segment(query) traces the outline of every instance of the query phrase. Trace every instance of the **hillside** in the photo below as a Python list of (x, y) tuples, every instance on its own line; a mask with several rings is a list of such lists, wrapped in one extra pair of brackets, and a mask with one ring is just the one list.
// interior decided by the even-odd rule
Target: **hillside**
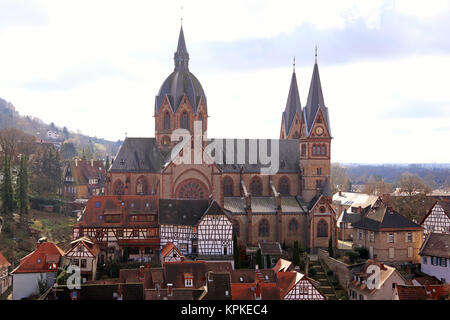
[(95, 137), (92, 137), (71, 131), (67, 128), (62, 128), (52, 123), (48, 124), (36, 117), (20, 115), (12, 103), (0, 98), (0, 129), (14, 127), (34, 136), (41, 140), (45, 140), (62, 143), (63, 142), (73, 143), (80, 157), (84, 150), (90, 154), (93, 158), (105, 159), (107, 155), (114, 157), (123, 141), (120, 140), (115, 142)]

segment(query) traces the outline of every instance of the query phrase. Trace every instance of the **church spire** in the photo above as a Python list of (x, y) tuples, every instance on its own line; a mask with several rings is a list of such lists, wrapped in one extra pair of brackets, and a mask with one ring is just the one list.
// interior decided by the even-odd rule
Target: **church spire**
[(178, 42), (177, 50), (174, 55), (175, 71), (187, 71), (188, 69), (189, 55), (186, 47), (183, 29), (181, 25), (180, 32)]
[(317, 45), (315, 51), (315, 62), (311, 82), (308, 97), (307, 103), (305, 109), (306, 109), (307, 131), (310, 132), (319, 109), (321, 109), (324, 114), (325, 121), (328, 127), (328, 130), (330, 130), (329, 125), (327, 108), (325, 106), (321, 84), (317, 60)]
[(301, 105), (298, 88), (295, 70), (295, 58), (294, 56), (293, 70), (288, 97), (285, 110), (283, 114), (284, 114), (284, 122), (286, 138), (288, 136), (294, 117), (297, 112), (300, 118), (301, 112)]

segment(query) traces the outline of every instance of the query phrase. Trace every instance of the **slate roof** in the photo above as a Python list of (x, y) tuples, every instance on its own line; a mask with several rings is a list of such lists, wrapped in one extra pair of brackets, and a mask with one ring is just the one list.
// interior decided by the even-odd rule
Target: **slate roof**
[[(260, 145), (261, 141), (259, 142), (255, 139), (227, 139), (234, 150), (232, 154), (234, 156), (231, 160), (231, 164), (226, 163), (229, 162), (226, 158), (227, 150), (227, 142), (223, 139), (212, 139), (207, 141), (209, 143), (213, 142), (219, 145), (223, 145), (223, 151), (222, 155), (213, 153), (212, 155), (214, 160), (221, 170), (226, 173), (239, 173), (242, 167), (244, 173), (261, 172), (261, 168), (269, 168), (271, 164), (263, 164), (268, 161), (264, 161), (259, 156)], [(267, 151), (266, 155), (272, 155), (272, 144), (273, 142), (275, 147), (278, 142), (278, 149), (273, 151), (278, 152), (278, 157), (275, 158), (279, 164), (278, 172), (299, 172), (299, 160), (300, 158), (298, 140), (276, 139), (266, 141)], [(249, 155), (254, 155), (258, 158), (254, 160)]]
[(345, 209), (339, 217), (337, 222), (338, 224), (342, 222), (345, 223), (350, 223), (352, 224), (358, 222), (362, 217), (362, 215), (358, 213), (354, 213), (348, 212)]
[[(251, 202), (252, 214), (273, 214), (277, 212), (276, 200), (275, 197), (252, 197)], [(298, 198), (294, 196), (281, 196), (281, 205), (282, 213), (289, 214), (298, 214), (306, 212), (300, 203)], [(246, 214), (246, 203), (245, 198), (241, 197), (224, 197), (224, 209), (228, 210), (233, 214)]]
[(352, 224), (353, 228), (365, 229), (377, 231), (384, 229), (411, 230), (419, 230), (423, 228), (419, 225), (411, 221), (385, 205), (383, 205), (376, 209), (372, 209), (367, 215), (363, 217), (358, 221)]
[(446, 258), (450, 258), (450, 234), (444, 234), (431, 232), (428, 236), (424, 242), (420, 251), (420, 255), (425, 256), (432, 256)]
[(302, 112), (301, 105), (298, 88), (296, 74), (294, 69), (291, 80), (289, 92), (285, 110), (283, 113), (284, 121), (285, 132), (287, 136), (292, 125), (295, 115), (297, 114), (300, 121)]
[(178, 225), (193, 226), (197, 224), (209, 206), (209, 200), (178, 199), (159, 199), (159, 223), (169, 225)]
[(126, 138), (119, 150), (115, 160), (110, 169), (111, 172), (160, 172), (166, 162), (165, 158), (158, 148), (156, 138)]

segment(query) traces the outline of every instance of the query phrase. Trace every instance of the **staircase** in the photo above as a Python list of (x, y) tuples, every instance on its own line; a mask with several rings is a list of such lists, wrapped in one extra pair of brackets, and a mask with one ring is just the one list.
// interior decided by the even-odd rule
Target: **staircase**
[(337, 299), (336, 295), (332, 286), (329, 282), (327, 276), (324, 271), (320, 262), (317, 258), (317, 256), (313, 257), (315, 256), (310, 255), (310, 259), (311, 263), (310, 268), (312, 268), (316, 270), (316, 278), (315, 280), (319, 282), (319, 291), (329, 299), (327, 300), (337, 300)]

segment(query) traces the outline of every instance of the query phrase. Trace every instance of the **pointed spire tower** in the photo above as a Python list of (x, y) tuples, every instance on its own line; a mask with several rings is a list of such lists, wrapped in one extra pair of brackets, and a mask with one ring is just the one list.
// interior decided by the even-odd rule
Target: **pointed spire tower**
[(202, 121), (202, 132), (206, 134), (207, 128), (207, 120), (208, 116), (207, 109), (207, 100), (201, 84), (199, 81), (189, 69), (189, 54), (187, 50), (184, 33), (183, 26), (181, 25), (178, 39), (177, 48), (174, 54), (174, 70), (165, 80), (161, 86), (159, 91), (155, 98), (155, 135), (159, 147), (166, 151), (170, 149), (177, 141), (171, 141), (171, 133), (175, 130), (181, 128), (193, 133), (194, 129), (195, 121)]
[(280, 135), (281, 139), (295, 139), (299, 138), (300, 128), (300, 122), (301, 118), (302, 110), (299, 93), (298, 89), (297, 80), (295, 69), (295, 58), (294, 56), (293, 71), (290, 84), (289, 92), (286, 104), (285, 110), (282, 115), (282, 120), (281, 131)]
[(189, 70), (188, 65), (189, 67), (189, 55), (186, 46), (183, 28), (181, 25), (179, 36), (177, 50), (174, 55), (175, 71), (187, 71)]
[(317, 60), (317, 48), (316, 46), (315, 56), (315, 60), (311, 82), (307, 102), (303, 111), (303, 115), (300, 142), (300, 164), (302, 171), (302, 193), (304, 200), (309, 201), (316, 196), (329, 191), (328, 181), (327, 177), (330, 176), (330, 156), (331, 138), (330, 124), (327, 107), (325, 106), (322, 89)]

